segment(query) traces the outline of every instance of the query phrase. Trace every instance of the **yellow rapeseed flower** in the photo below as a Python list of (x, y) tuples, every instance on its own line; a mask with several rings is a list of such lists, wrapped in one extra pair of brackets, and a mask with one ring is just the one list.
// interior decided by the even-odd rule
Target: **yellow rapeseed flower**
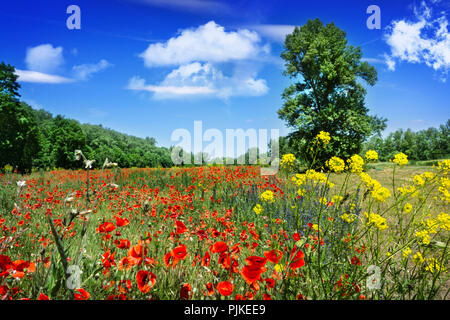
[(356, 154), (352, 156), (347, 160), (348, 164), (348, 168), (352, 173), (356, 173), (358, 174), (362, 172), (363, 170), (364, 161), (363, 158)]
[(395, 155), (393, 160), (391, 161), (400, 166), (406, 165), (408, 162), (407, 155), (401, 152)]
[(376, 200), (381, 202), (385, 202), (387, 198), (389, 198), (391, 195), (390, 190), (384, 187), (378, 187), (378, 188), (372, 191), (372, 197)]
[(259, 204), (257, 204), (253, 209), (253, 211), (257, 214), (258, 214), (262, 213), (263, 209), (261, 205)]
[(410, 203), (406, 203), (403, 208), (403, 210), (405, 213), (409, 213), (411, 212), (413, 207)]
[(345, 169), (345, 161), (338, 157), (334, 156), (326, 162), (327, 167), (331, 169), (329, 170), (336, 172), (336, 173), (340, 173), (344, 171)]
[(419, 265), (423, 264), (425, 260), (424, 259), (421, 253), (419, 252), (417, 252), (413, 257), (414, 262), (418, 265)]
[(366, 212), (364, 213), (368, 220), (367, 224), (368, 226), (373, 225), (381, 231), (382, 231), (388, 228), (388, 226), (386, 223), (386, 219), (377, 214), (371, 213), (370, 214)]
[(378, 160), (378, 153), (374, 150), (368, 150), (365, 155), (366, 160), (370, 162)]
[(271, 190), (267, 190), (260, 195), (260, 199), (265, 202), (274, 202), (274, 200), (275, 202), (273, 192)]
[(403, 252), (403, 258), (407, 258), (412, 252), (411, 248), (408, 247), (404, 249)]
[(324, 131), (320, 131), (320, 133), (316, 136), (316, 140), (320, 143), (324, 144), (325, 145), (329, 144), (331, 138), (329, 133)]
[(284, 168), (292, 168), (296, 159), (294, 155), (292, 154), (284, 154), (280, 163), (281, 167)]

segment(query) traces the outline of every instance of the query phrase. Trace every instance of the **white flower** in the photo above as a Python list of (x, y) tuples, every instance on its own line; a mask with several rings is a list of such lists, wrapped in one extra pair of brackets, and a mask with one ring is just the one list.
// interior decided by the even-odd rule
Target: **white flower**
[(90, 168), (88, 169), (92, 168), (92, 164), (96, 161), (94, 160), (85, 160), (85, 167), (86, 169)]
[(26, 186), (26, 181), (17, 181), (17, 186), (21, 188), (25, 186)]
[(79, 161), (81, 157), (82, 153), (82, 151), (80, 150), (75, 150), (75, 157), (77, 161)]

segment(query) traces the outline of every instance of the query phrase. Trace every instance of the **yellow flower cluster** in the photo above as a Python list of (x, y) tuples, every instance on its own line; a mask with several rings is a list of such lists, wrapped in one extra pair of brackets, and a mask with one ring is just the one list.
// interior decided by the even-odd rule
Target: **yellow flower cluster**
[(272, 191), (271, 190), (267, 190), (260, 195), (260, 199), (265, 202), (274, 202), (274, 195)]
[(377, 180), (376, 180), (370, 177), (370, 175), (366, 173), (362, 172), (359, 175), (359, 176), (369, 190), (374, 190), (382, 186), (381, 185)]
[(410, 213), (412, 211), (413, 207), (410, 203), (406, 203), (403, 208), (403, 211), (406, 213)]
[(438, 188), (438, 192), (439, 190), (441, 200), (442, 200), (448, 204), (450, 203), (450, 179), (447, 177), (441, 177), (440, 181), (440, 185)]
[(328, 200), (324, 197), (320, 197), (319, 200), (320, 203), (324, 205), (327, 205), (328, 204)]
[(437, 234), (440, 229), (447, 231), (450, 231), (450, 216), (445, 213), (441, 213), (434, 219), (429, 216), (426, 220), (422, 222), (424, 229), (416, 232), (415, 235), (418, 239), (420, 239), (423, 244), (430, 244), (431, 240), (431, 235)]
[(343, 200), (343, 197), (338, 195), (334, 195), (336, 196), (333, 196), (331, 202), (336, 203), (334, 204), (339, 203)]
[(256, 214), (261, 214), (263, 210), (262, 206), (259, 204), (257, 204), (253, 209), (253, 210), (255, 213)]
[(376, 200), (380, 202), (385, 202), (387, 198), (389, 198), (391, 195), (389, 189), (380, 186), (372, 191), (372, 197)]
[(305, 190), (303, 189), (298, 189), (297, 193), (299, 197), (300, 196), (301, 197), (305, 195)]
[(393, 160), (391, 161), (398, 165), (401, 166), (406, 165), (408, 162), (407, 155), (401, 152), (395, 155)]
[(373, 225), (381, 231), (382, 231), (388, 228), (388, 226), (386, 222), (386, 219), (377, 214), (364, 212), (365, 215), (368, 220), (367, 224), (368, 226)]
[(316, 137), (317, 142), (321, 143), (325, 145), (329, 144), (331, 138), (329, 133), (324, 131), (320, 131), (318, 135)]
[(438, 260), (432, 257), (427, 259), (427, 266), (425, 266), (425, 270), (430, 272), (433, 273), (436, 271), (440, 272), (441, 271), (445, 271), (445, 267), (444, 269), (439, 263)]
[(281, 167), (284, 168), (292, 168), (296, 159), (294, 155), (292, 154), (284, 154), (280, 163)]
[(420, 252), (417, 252), (413, 257), (414, 262), (418, 265), (419, 265), (423, 264), (425, 260)]
[(414, 184), (418, 186), (424, 186), (426, 182), (428, 182), (434, 179), (436, 175), (434, 173), (428, 172), (424, 172), (424, 173), (417, 175), (413, 176), (412, 179)]
[(381, 202), (385, 202), (387, 198), (391, 196), (390, 190), (386, 188), (381, 185), (378, 181), (370, 177), (370, 175), (366, 173), (362, 172), (359, 175), (361, 179), (365, 184), (368, 189), (371, 190), (372, 197), (376, 200)]
[(404, 249), (403, 252), (403, 258), (407, 258), (412, 252), (411, 248), (408, 247)]
[(376, 162), (374, 161), (378, 160), (378, 153), (374, 150), (368, 150), (365, 155), (366, 160), (370, 162)]
[(436, 168), (444, 174), (444, 175), (448, 175), (450, 171), (450, 159), (446, 159), (438, 162), (438, 168)]
[(298, 186), (300, 186), (306, 183), (306, 175), (304, 174), (295, 174), (295, 176), (293, 176), (291, 180)]
[(414, 185), (404, 185), (406, 186), (398, 187), (397, 189), (402, 195), (406, 195), (410, 194), (412, 198), (418, 196), (419, 192)]
[(345, 161), (338, 157), (334, 156), (326, 162), (327, 167), (331, 169), (329, 170), (336, 172), (336, 173), (340, 173), (344, 171), (345, 169)]
[(324, 173), (315, 171), (316, 170), (311, 169), (307, 170), (305, 174), (296, 174), (296, 175), (292, 177), (292, 181), (298, 186), (304, 185), (308, 179), (314, 183), (321, 183), (326, 184), (331, 188), (335, 185), (329, 181)]
[(340, 218), (348, 223), (352, 223), (356, 219), (356, 215), (352, 214), (344, 213), (344, 214), (340, 216)]
[(442, 212), (442, 213), (437, 216), (437, 220), (440, 228), (446, 230), (446, 231), (450, 231), (450, 215)]
[(352, 156), (347, 161), (348, 165), (348, 169), (353, 173), (357, 173), (358, 174), (362, 172), (363, 170), (364, 161), (363, 158), (356, 154)]

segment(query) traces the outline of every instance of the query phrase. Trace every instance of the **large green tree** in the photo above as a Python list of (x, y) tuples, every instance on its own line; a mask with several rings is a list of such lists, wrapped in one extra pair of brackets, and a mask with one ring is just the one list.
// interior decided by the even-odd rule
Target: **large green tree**
[(53, 166), (60, 168), (67, 168), (71, 169), (80, 167), (80, 163), (75, 160), (74, 153), (75, 150), (86, 150), (86, 137), (82, 130), (80, 125), (76, 120), (66, 119), (59, 115), (54, 118), (50, 131), (49, 138), (51, 159), (53, 159)]
[(19, 95), (18, 90), (21, 87), (17, 81), (18, 76), (15, 73), (15, 68), (2, 62), (0, 65), (0, 170), (7, 164), (11, 165), (16, 170), (23, 172), (30, 171), (32, 167), (32, 163), (40, 149), (40, 132), (34, 115), (26, 104), (18, 100)]
[(348, 45), (345, 32), (337, 27), (332, 23), (325, 25), (318, 19), (310, 20), (301, 27), (296, 27), (292, 33), (287, 35), (284, 44), (284, 50), (281, 55), (285, 62), (285, 68), (284, 75), (288, 76), (294, 81), (283, 93), (284, 104), (278, 111), (279, 117), (287, 122), (287, 125), (293, 129), (289, 137), (289, 145), (297, 151), (297, 155), (311, 165), (313, 161), (313, 154), (309, 152), (316, 135), (321, 131), (328, 131), (332, 137), (330, 144), (319, 153), (315, 163), (319, 166), (332, 156), (336, 155), (345, 158), (361, 151), (362, 144), (369, 136), (384, 129), (386, 120), (368, 114), (369, 111), (364, 102), (366, 91), (361, 80), (372, 86), (377, 82), (377, 73), (375, 68), (362, 60), (361, 48)]

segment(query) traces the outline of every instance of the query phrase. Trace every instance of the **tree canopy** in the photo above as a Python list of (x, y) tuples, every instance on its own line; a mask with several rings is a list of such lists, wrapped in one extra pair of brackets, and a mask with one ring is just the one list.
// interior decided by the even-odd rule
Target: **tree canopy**
[(297, 156), (311, 164), (313, 155), (309, 150), (317, 134), (321, 131), (329, 132), (332, 138), (330, 144), (320, 154), (318, 163), (322, 164), (333, 155), (347, 158), (356, 153), (360, 152), (363, 142), (374, 133), (381, 132), (385, 127), (386, 120), (368, 114), (369, 111), (364, 102), (366, 90), (360, 80), (372, 86), (377, 82), (377, 73), (375, 68), (362, 60), (361, 48), (348, 45), (345, 32), (337, 27), (332, 23), (325, 25), (318, 19), (310, 20), (302, 27), (296, 27), (292, 33), (287, 35), (284, 44), (284, 50), (281, 55), (285, 62), (285, 70), (283, 74), (291, 78), (295, 82), (285, 89), (282, 95), (285, 104), (278, 110), (278, 116), (288, 124), (293, 130), (288, 137), (290, 146), (297, 150)]

